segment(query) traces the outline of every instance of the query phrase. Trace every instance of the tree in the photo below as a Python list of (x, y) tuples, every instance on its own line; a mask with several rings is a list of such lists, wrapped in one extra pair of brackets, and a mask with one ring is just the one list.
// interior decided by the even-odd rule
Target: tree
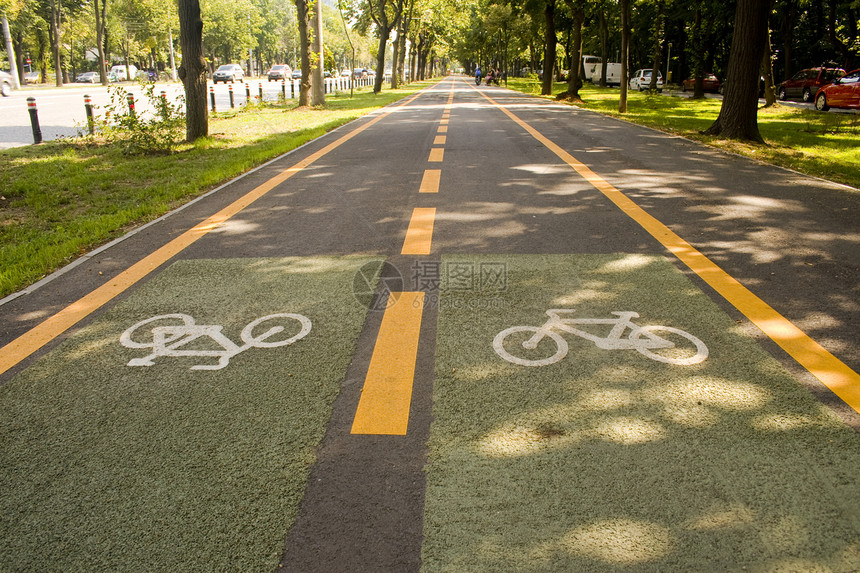
[(629, 63), (630, 39), (630, 0), (620, 0), (622, 37), (621, 56), (621, 78), (619, 104), (619, 113), (627, 113), (627, 95), (628, 86), (627, 79), (629, 75), (628, 67)]
[(566, 94), (560, 94), (559, 98), (563, 96), (573, 100), (580, 100), (579, 90), (583, 83), (581, 78), (582, 62), (582, 46), (583, 42), (582, 35), (583, 27), (585, 19), (585, 0), (565, 0), (571, 11), (572, 17), (572, 28), (571, 33), (573, 45), (570, 60), (568, 79), (568, 88)]
[(182, 63), (179, 69), (179, 76), (183, 83), (185, 92), (186, 118), (186, 140), (191, 141), (208, 135), (208, 111), (206, 99), (206, 65), (203, 49), (203, 22), (201, 16), (199, 0), (178, 0), (178, 12), (180, 24), (180, 42), (182, 50)]
[(545, 35), (544, 52), (543, 75), (541, 95), (552, 95), (553, 76), (556, 57), (557, 37), (555, 27), (555, 0), (545, 0), (544, 12), (545, 22)]
[(738, 0), (734, 20), (735, 24), (723, 101), (718, 118), (704, 133), (734, 139), (763, 143), (757, 124), (757, 110), (759, 86), (759, 75), (767, 31), (770, 0)]
[(94, 0), (93, 4), (94, 8), (96, 33), (96, 39), (99, 61), (100, 82), (106, 86), (109, 84), (109, 79), (107, 74), (106, 57), (104, 46), (104, 41), (108, 0), (101, 0), (101, 5), (98, 0)]
[(311, 65), (310, 54), (310, 40), (309, 36), (310, 20), (310, 8), (308, 0), (295, 0), (297, 12), (297, 19), (300, 42), (301, 75), (299, 97), (299, 106), (307, 106), (309, 103), (310, 79), (310, 69)]

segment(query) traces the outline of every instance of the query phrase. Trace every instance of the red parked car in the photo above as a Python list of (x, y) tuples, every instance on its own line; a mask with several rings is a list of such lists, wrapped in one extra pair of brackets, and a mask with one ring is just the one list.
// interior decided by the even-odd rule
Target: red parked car
[[(721, 83), (714, 74), (706, 74), (703, 79), (703, 91), (708, 92), (719, 92)], [(695, 86), (695, 78), (689, 78), (682, 81), (682, 91), (694, 90)]]
[(799, 71), (791, 78), (781, 83), (777, 89), (777, 94), (780, 100), (785, 100), (789, 98), (798, 98), (805, 102), (812, 102), (814, 96), (820, 88), (845, 75), (845, 70), (838, 68), (817, 67)]
[(860, 109), (860, 69), (857, 69), (836, 80), (831, 84), (823, 87), (819, 89), (815, 97), (815, 108), (821, 111), (826, 111), (831, 107)]

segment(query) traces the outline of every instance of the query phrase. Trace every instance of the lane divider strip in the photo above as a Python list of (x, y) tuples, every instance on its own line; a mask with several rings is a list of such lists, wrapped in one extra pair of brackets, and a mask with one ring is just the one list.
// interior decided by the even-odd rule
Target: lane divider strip
[(414, 208), (402, 249), (401, 254), (406, 255), (429, 255), (431, 250), (432, 237), (436, 212), (436, 208)]
[(425, 296), (425, 292), (392, 292), (389, 296), (389, 303), (384, 314), (351, 430), (351, 434), (406, 435), (407, 431)]
[(441, 174), (441, 169), (427, 169), (424, 173), (420, 187), (419, 193), (438, 193), (440, 184)]
[(429, 157), (428, 162), (442, 162), (444, 157), (444, 148), (432, 148)]
[(156, 250), (110, 280), (10, 342), (0, 349), (0, 374), (6, 372), (64, 332), (151, 273), (155, 269), (266, 194), (318, 160), (391, 114), (399, 108), (410, 104), (422, 95), (422, 90), (418, 93), (346, 134), (265, 182), (208, 218)]
[(649, 233), (790, 355), (795, 360), (854, 410), (860, 413), (860, 375), (849, 367), (703, 254), (646, 211), (615, 187), (510, 111), (482, 92), (475, 90), (572, 168)]

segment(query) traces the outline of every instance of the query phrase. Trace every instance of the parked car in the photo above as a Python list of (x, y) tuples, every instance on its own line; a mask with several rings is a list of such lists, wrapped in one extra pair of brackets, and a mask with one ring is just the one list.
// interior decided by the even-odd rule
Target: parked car
[(78, 74), (74, 81), (77, 83), (89, 83), (94, 84), (100, 82), (100, 76), (99, 72), (89, 71)]
[(23, 84), (33, 84), (40, 83), (40, 73), (37, 71), (32, 71), (24, 73), (23, 78)]
[(4, 97), (8, 97), (11, 93), (13, 86), (13, 80), (12, 76), (8, 73), (4, 71), (0, 71), (0, 94)]
[(113, 81), (120, 81), (133, 80), (137, 77), (138, 69), (135, 65), (128, 65), (128, 75), (127, 73), (126, 64), (118, 64), (111, 67), (110, 74), (113, 74), (117, 79)]
[(291, 75), (292, 71), (289, 65), (273, 65), (270, 69), (267, 74), (267, 80), (271, 81), (285, 80), (292, 76)]
[(226, 64), (219, 66), (213, 75), (213, 83), (217, 84), (220, 80), (225, 83), (229, 82), (233, 83), (236, 81), (244, 81), (245, 78), (243, 69), (237, 64)]
[[(708, 92), (720, 92), (720, 80), (713, 74), (706, 74), (703, 79), (703, 91)], [(695, 78), (689, 78), (682, 81), (682, 91), (695, 90)]]
[[(640, 91), (648, 90), (651, 83), (652, 69), (641, 69), (636, 71), (636, 72), (629, 82), (629, 89), (637, 89)], [(662, 92), (663, 84), (662, 73), (658, 71), (656, 87), (658, 92)]]
[(798, 98), (805, 102), (812, 102), (814, 96), (820, 88), (845, 75), (845, 70), (838, 68), (817, 67), (799, 71), (791, 78), (781, 83), (777, 89), (777, 94), (780, 100), (785, 100), (789, 98)]
[(293, 70), (291, 75), (292, 79), (296, 80), (297, 79), (301, 79), (302, 75), (302, 73), (301, 69), (297, 69)]
[(827, 111), (830, 107), (843, 108), (860, 109), (860, 69), (852, 71), (840, 78), (835, 79), (832, 83), (819, 89), (815, 97), (815, 107), (820, 111)]
[(345, 69), (340, 72), (341, 77), (348, 77), (352, 74), (351, 73), (349, 69)]

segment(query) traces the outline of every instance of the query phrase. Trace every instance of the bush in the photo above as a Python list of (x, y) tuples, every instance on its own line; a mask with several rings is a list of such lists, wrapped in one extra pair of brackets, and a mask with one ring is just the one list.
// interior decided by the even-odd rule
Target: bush
[(105, 114), (96, 120), (97, 132), (109, 142), (121, 145), (124, 154), (164, 154), (172, 152), (178, 144), (183, 141), (185, 132), (185, 117), (181, 100), (175, 104), (170, 103), (164, 95), (155, 95), (155, 83), (143, 83), (145, 98), (154, 112), (153, 117), (146, 117), (142, 114), (130, 109), (128, 101), (132, 94), (120, 86), (109, 86), (110, 101), (105, 107)]

